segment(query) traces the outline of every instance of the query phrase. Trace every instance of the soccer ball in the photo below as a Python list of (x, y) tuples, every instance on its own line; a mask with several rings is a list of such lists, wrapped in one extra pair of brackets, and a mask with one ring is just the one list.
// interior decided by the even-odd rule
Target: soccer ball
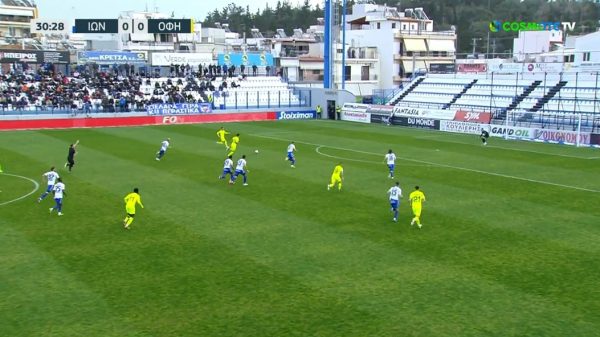
[(259, 152), (259, 150), (257, 149), (254, 151), (257, 155)]

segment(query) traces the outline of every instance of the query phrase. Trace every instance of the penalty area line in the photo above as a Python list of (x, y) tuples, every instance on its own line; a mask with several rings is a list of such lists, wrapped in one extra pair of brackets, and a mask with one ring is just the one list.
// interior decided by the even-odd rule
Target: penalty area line
[[(517, 180), (525, 181), (545, 185), (577, 190), (595, 193), (600, 193), (600, 190), (596, 190), (587, 188), (569, 185), (527, 178), (498, 173), (474, 169), (426, 161), (402, 157), (396, 157), (399, 159), (416, 163), (424, 164), (458, 170), (500, 177)], [(294, 140), (298, 143), (320, 147), (325, 147), (352, 152), (374, 155), (379, 155), (380, 153), (371, 152), (326, 145)], [(267, 136), (253, 135), (258, 137), (282, 141), (289, 141), (291, 140), (280, 138)]]
[(2, 173), (1, 175), (10, 176), (19, 178), (30, 181), (34, 184), (34, 189), (30, 192), (22, 196), (15, 199), (0, 203), (0, 207), (8, 204), (13, 203), (28, 197), (29, 196), (36, 192), (39, 188), (39, 183), (34, 180), (30, 178), (18, 175), (6, 173)]

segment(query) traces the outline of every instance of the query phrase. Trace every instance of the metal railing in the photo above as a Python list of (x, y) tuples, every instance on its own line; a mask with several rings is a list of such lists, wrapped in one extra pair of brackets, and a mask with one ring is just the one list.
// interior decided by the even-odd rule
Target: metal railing
[(270, 91), (248, 91), (214, 92), (211, 96), (201, 100), (184, 100), (164, 102), (163, 101), (141, 102), (128, 102), (122, 106), (118, 101), (112, 104), (105, 103), (76, 105), (66, 104), (49, 105), (43, 104), (4, 104), (0, 103), (0, 115), (39, 115), (43, 114), (52, 115), (57, 114), (62, 115), (66, 114), (73, 115), (77, 115), (81, 114), (92, 115), (98, 113), (114, 113), (145, 112), (150, 104), (185, 103), (211, 103), (212, 111), (227, 110), (261, 109), (304, 107), (312, 107), (312, 95), (309, 89), (293, 88), (292, 90)]

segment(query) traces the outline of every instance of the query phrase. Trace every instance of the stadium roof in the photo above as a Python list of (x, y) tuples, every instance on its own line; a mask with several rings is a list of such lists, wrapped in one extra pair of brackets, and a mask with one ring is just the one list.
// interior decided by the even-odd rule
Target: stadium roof
[(35, 7), (35, 2), (32, 0), (0, 0), (0, 4), (2, 5), (9, 6), (28, 7)]

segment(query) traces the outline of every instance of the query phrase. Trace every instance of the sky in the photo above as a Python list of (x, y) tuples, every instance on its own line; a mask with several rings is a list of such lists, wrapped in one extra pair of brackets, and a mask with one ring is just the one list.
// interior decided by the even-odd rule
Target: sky
[[(273, 7), (277, 2), (276, 0), (168, 0), (36, 0), (39, 11), (40, 18), (45, 19), (57, 19), (71, 21), (75, 19), (97, 18), (110, 19), (114, 19), (118, 18), (120, 12), (131, 10), (142, 11), (146, 10), (146, 4), (150, 11), (153, 11), (155, 6), (158, 7), (158, 11), (167, 14), (175, 13), (175, 18), (193, 18), (197, 20), (204, 20), (207, 14), (215, 9), (221, 9), (231, 2), (243, 7), (249, 5), (253, 12), (260, 8), (264, 8), (266, 3)], [(322, 0), (309, 0), (313, 5), (325, 2)], [(301, 0), (289, 0), (290, 3), (295, 4)]]

